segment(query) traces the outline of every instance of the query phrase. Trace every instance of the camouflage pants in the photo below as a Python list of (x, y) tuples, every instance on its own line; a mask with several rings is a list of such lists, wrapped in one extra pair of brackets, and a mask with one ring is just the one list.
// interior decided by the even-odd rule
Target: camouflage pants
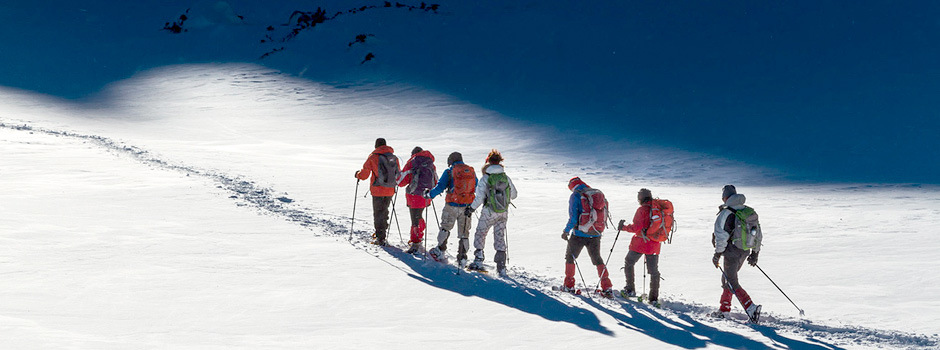
[(496, 251), (501, 251), (505, 252), (508, 248), (506, 240), (506, 232), (508, 216), (508, 212), (496, 213), (492, 211), (488, 208), (484, 208), (481, 213), (474, 239), (474, 248), (481, 252), (485, 247), (486, 236), (490, 228), (493, 227), (494, 239), (494, 247)]

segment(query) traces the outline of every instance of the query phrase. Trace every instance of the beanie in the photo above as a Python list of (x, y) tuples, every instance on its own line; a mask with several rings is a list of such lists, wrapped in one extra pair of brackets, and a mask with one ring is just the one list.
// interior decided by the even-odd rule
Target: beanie
[(417, 146), (411, 151), (411, 155), (414, 155), (424, 150), (421, 147)]
[(571, 179), (570, 178), (568, 185), (569, 190), (574, 191), (575, 188), (580, 185), (586, 185), (579, 177), (575, 177)]
[(737, 194), (735, 186), (728, 184), (730, 185), (725, 185), (722, 190), (722, 199), (726, 199), (735, 194)]
[(377, 138), (375, 142), (375, 148), (378, 148), (382, 146), (386, 146), (386, 140), (383, 138)]
[(454, 165), (452, 164), (459, 161), (461, 162), (463, 161), (462, 156), (462, 154), (458, 152), (453, 152), (448, 156), (447, 161), (447, 165), (449, 166)]

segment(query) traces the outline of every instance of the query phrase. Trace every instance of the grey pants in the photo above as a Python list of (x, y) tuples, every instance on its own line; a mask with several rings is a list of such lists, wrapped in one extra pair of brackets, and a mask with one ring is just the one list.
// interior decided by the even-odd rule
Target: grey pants
[(734, 290), (741, 290), (738, 277), (738, 272), (744, 265), (750, 252), (749, 250), (745, 251), (729, 243), (723, 255), (724, 261), (724, 274), (721, 280), (722, 284), (722, 288), (726, 288), (729, 283)]
[(458, 248), (457, 259), (467, 259), (467, 253), (469, 249), (469, 234), (471, 222), (471, 218), (463, 214), (466, 207), (453, 206), (448, 204), (442, 209), (441, 226), (441, 230), (438, 235), (438, 248), (442, 251), (446, 250), (447, 245), (447, 241), (454, 226), (457, 225)]
[[(649, 300), (653, 301), (658, 300), (659, 289), (661, 276), (658, 270), (658, 263), (659, 255), (646, 254), (646, 265), (647, 271), (650, 275), (650, 285)], [(634, 268), (639, 259), (645, 255), (634, 251), (629, 251), (625, 258), (625, 269), (626, 285), (625, 289), (628, 291), (636, 291), (635, 286), (635, 273)]]

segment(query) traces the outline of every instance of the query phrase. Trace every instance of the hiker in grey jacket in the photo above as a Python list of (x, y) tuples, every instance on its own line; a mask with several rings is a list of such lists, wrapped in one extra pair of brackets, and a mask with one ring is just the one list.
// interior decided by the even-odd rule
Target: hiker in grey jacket
[(485, 240), (488, 230), (493, 227), (494, 234), (494, 246), (496, 253), (494, 260), (497, 264), (497, 270), (501, 276), (506, 274), (506, 253), (508, 246), (506, 240), (506, 228), (508, 217), (508, 208), (511, 200), (517, 198), (517, 191), (511, 180), (505, 173), (501, 163), (503, 159), (500, 153), (494, 149), (490, 153), (487, 158), (487, 163), (481, 170), (482, 176), (476, 187), (475, 199), (465, 211), (465, 215), (470, 216), (476, 208), (483, 207), (474, 237), (475, 259), (467, 268), (473, 270), (483, 270)]
[(751, 250), (744, 250), (731, 243), (736, 222), (735, 211), (744, 209), (745, 195), (736, 193), (736, 188), (732, 185), (725, 185), (722, 194), (723, 205), (719, 206), (719, 212), (714, 226), (713, 243), (715, 250), (712, 262), (717, 268), (723, 255), (724, 259), (724, 267), (721, 280), (723, 291), (720, 300), (720, 308), (713, 316), (725, 318), (731, 311), (732, 295), (736, 296), (751, 319), (757, 319), (761, 306), (753, 303), (752, 299), (741, 286), (738, 279), (738, 272), (743, 266), (747, 262), (754, 266), (757, 262), (759, 246)]

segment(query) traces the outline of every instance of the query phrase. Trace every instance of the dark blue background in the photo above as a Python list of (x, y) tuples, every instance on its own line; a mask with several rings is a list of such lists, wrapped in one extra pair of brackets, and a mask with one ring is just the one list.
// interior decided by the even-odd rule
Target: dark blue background
[[(604, 1), (592, 2), (544, 1), (442, 1), (439, 13), (380, 8), (331, 20), (287, 43), (260, 43), (268, 25), (284, 23), (293, 10), (311, 11), (322, 5), (330, 13), (382, 1), (267, 2), (229, 1), (233, 9), (247, 19), (243, 25), (215, 23), (175, 36), (159, 29), (187, 9), (211, 9), (215, 1), (171, 1), (156, 3), (81, 1), (46, 1), (38, 4), (0, 4), (0, 84), (74, 99), (92, 95), (108, 83), (160, 65), (200, 62), (252, 62), (322, 81), (398, 80), (445, 92), (519, 119), (613, 137), (707, 152), (781, 170), (807, 180), (939, 183), (938, 133), (940, 114), (940, 2), (839, 1), (690, 1)], [(367, 44), (349, 47), (345, 44), (358, 32), (376, 35)], [(261, 61), (260, 55), (282, 45), (286, 50)], [(376, 53), (375, 61), (358, 65), (367, 51)]]

